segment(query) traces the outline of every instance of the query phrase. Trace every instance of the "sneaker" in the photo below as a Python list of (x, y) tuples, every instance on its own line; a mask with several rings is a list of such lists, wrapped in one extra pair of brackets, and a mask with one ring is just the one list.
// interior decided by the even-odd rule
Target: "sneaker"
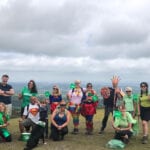
[(45, 139), (48, 139), (48, 135), (45, 135)]
[(79, 130), (80, 129), (74, 128), (74, 131), (73, 129), (72, 134), (78, 134)]
[(93, 133), (94, 132), (90, 131), (89, 130), (88, 135), (93, 135)]
[(129, 143), (129, 139), (128, 138), (124, 138), (123, 141), (126, 145), (127, 144)]
[(99, 133), (99, 134), (103, 134), (104, 132), (104, 130), (100, 130)]
[(25, 150), (32, 150), (32, 149), (27, 147), (25, 148), (23, 149)]
[(143, 136), (142, 140), (142, 144), (147, 144), (148, 142), (148, 136)]

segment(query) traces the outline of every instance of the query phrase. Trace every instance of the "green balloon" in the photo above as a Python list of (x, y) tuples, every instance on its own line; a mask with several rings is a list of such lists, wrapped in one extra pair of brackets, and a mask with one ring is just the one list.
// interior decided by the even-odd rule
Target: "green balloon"
[(134, 100), (137, 101), (138, 101), (138, 94), (134, 94), (133, 97)]
[(92, 99), (94, 102), (98, 101), (98, 97), (99, 96), (95, 95), (93, 97), (92, 95)]
[(114, 117), (118, 118), (122, 117), (120, 116), (122, 115), (120, 111), (114, 111)]
[(49, 91), (45, 91), (44, 95), (47, 97), (51, 96), (50, 95), (50, 92)]
[(29, 89), (25, 86), (24, 85), (23, 92), (29, 91), (27, 90)]
[(3, 136), (6, 138), (11, 134), (9, 132), (6, 128), (2, 128), (1, 131)]
[(71, 89), (75, 88), (75, 84), (73, 83), (70, 84), (70, 89)]
[(88, 93), (88, 96), (93, 96), (93, 94), (92, 93)]

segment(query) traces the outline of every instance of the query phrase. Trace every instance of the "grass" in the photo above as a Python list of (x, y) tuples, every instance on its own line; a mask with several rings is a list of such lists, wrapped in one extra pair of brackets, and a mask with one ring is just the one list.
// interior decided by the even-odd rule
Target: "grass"
[[(106, 143), (113, 138), (114, 131), (112, 127), (111, 128), (111, 123), (112, 117), (109, 118), (108, 124), (104, 134), (103, 135), (99, 135), (98, 133), (100, 128), (102, 117), (103, 119), (103, 109), (99, 109), (98, 108), (97, 113), (94, 117), (94, 130), (93, 135), (88, 136), (86, 135), (85, 134), (85, 121), (83, 117), (81, 115), (80, 120), (80, 133), (77, 135), (72, 135), (70, 132), (73, 130), (72, 121), (70, 122), (69, 127), (69, 134), (65, 136), (65, 141), (55, 142), (49, 139), (45, 141), (48, 143), (46, 145), (40, 144), (34, 149), (37, 150), (83, 150), (107, 150), (107, 148), (105, 146)], [(2, 149), (9, 150), (23, 150), (23, 147), (24, 149), (26, 143), (21, 141), (18, 141), (19, 134), (18, 123), (18, 118), (15, 118), (10, 120), (10, 124), (9, 129), (12, 135), (13, 141), (9, 143), (0, 143), (0, 150), (4, 150)], [(133, 136), (129, 143), (130, 144), (126, 145), (125, 150), (146, 150), (150, 148), (150, 140), (148, 144), (143, 144), (142, 145), (140, 140), (142, 136), (141, 132), (138, 136), (134, 137)]]

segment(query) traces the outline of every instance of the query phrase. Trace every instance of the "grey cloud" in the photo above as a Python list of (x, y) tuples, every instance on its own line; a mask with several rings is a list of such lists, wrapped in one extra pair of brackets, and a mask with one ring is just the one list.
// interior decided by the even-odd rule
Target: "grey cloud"
[[(58, 78), (59, 80), (59, 75), (63, 77), (68, 74), (68, 79), (73, 79), (78, 77), (89, 79), (90, 77), (96, 79), (109, 77), (115, 74), (119, 74), (124, 77), (131, 76), (139, 77), (145, 70), (149, 76), (147, 66), (144, 62), (149, 63), (149, 59), (150, 55), (149, 51), (150, 43), (150, 30), (149, 1), (143, 0), (142, 2), (138, 1), (131, 3), (131, 0), (124, 1), (112, 0), (88, 0), (84, 1), (78, 0), (64, 0), (60, 1), (50, 0), (43, 0), (40, 4), (35, 0), (15, 0), (7, 2), (9, 3), (4, 7), (0, 7), (0, 67), (2, 72), (16, 71), (19, 75), (23, 75), (23, 70), (28, 77), (32, 77), (32, 70), (35, 76), (38, 71), (40, 79), (40, 74), (46, 78), (46, 73)], [(140, 68), (141, 72), (136, 71)], [(125, 70), (121, 69), (125, 66)], [(125, 72), (126, 69), (129, 73)], [(132, 65), (128, 65), (129, 62)]]

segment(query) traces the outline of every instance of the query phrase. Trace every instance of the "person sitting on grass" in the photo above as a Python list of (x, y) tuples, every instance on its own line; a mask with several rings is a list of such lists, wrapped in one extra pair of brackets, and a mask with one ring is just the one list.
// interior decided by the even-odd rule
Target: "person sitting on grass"
[(39, 111), (40, 107), (38, 103), (39, 103), (37, 97), (32, 96), (30, 99), (30, 104), (26, 106), (24, 110), (23, 117), (19, 120), (19, 124), (20, 132), (22, 133), (24, 132), (24, 128), (32, 127), (32, 130), (35, 126), (37, 121), (38, 122), (40, 117), (39, 115)]
[(4, 103), (0, 103), (0, 136), (1, 136), (3, 141), (7, 142), (11, 142), (12, 140), (10, 132), (7, 130), (7, 126), (9, 125), (8, 121), (9, 119), (9, 115), (5, 112), (7, 112), (6, 109), (6, 105)]
[(64, 139), (64, 137), (68, 132), (68, 128), (67, 126), (70, 120), (70, 116), (71, 116), (69, 111), (66, 108), (66, 102), (63, 100), (62, 100), (59, 105), (54, 111), (52, 114), (51, 119), (51, 124), (52, 122), (51, 129), (51, 138), (55, 141), (59, 141)]
[(116, 115), (116, 117), (114, 113), (114, 120), (112, 125), (115, 130), (115, 134), (114, 138), (122, 141), (126, 144), (130, 141), (129, 140), (133, 133), (132, 130), (132, 124), (136, 123), (136, 120), (133, 119), (132, 116), (128, 111), (127, 113), (124, 105), (120, 105), (122, 106), (119, 106), (119, 109), (120, 115)]

